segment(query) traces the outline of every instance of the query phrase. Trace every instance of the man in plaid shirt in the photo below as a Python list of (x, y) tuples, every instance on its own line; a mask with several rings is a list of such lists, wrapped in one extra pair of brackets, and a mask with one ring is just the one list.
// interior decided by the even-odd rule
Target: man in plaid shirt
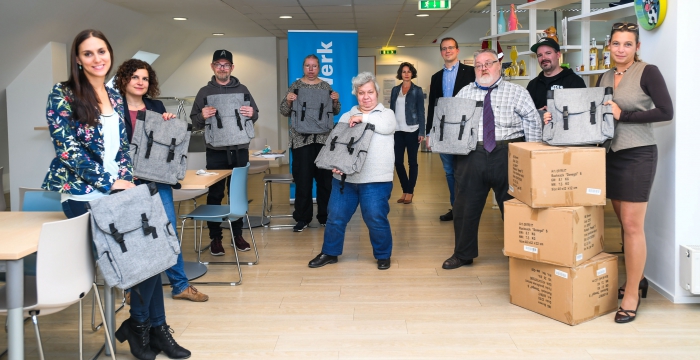
[(462, 88), (456, 96), (484, 102), (484, 110), (478, 126), (478, 142), (475, 150), (466, 155), (454, 155), (455, 194), (454, 212), (455, 246), (454, 254), (442, 264), (443, 269), (452, 269), (471, 264), (478, 255), (478, 231), (480, 219), (489, 191), (493, 189), (503, 218), (503, 202), (512, 198), (508, 193), (508, 143), (525, 141), (532, 142), (540, 142), (542, 135), (542, 127), (540, 117), (530, 95), (524, 87), (503, 80), (501, 76), (501, 66), (496, 53), (491, 49), (482, 49), (475, 53), (475, 65), (476, 81)]

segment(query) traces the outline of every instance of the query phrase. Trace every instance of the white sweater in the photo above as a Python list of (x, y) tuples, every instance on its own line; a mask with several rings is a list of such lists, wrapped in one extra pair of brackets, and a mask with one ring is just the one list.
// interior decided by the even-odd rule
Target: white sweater
[[(348, 123), (351, 116), (356, 115), (363, 115), (362, 122), (367, 123), (375, 124), (375, 132), (372, 138), (364, 164), (360, 173), (346, 176), (346, 182), (360, 184), (364, 183), (385, 182), (389, 182), (393, 181), (394, 164), (394, 133), (396, 126), (396, 121), (394, 112), (390, 109), (385, 108), (380, 102), (369, 114), (363, 114), (356, 105), (349, 111), (342, 115), (339, 122), (343, 122)], [(340, 175), (334, 174), (335, 179), (340, 180)]]

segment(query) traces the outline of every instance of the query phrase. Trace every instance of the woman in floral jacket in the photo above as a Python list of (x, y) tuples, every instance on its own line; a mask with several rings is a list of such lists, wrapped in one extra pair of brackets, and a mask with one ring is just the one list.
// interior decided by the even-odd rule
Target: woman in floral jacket
[[(109, 191), (133, 188), (132, 164), (129, 154), (129, 144), (124, 122), (124, 103), (118, 92), (105, 86), (105, 80), (112, 67), (112, 49), (104, 34), (97, 30), (84, 30), (76, 36), (71, 48), (70, 75), (69, 80), (55, 85), (48, 99), (47, 114), (49, 129), (56, 153), (42, 187), (47, 190), (60, 192), (64, 212), (69, 219), (86, 213), (85, 202), (109, 195)], [(191, 353), (177, 344), (172, 337), (169, 326), (165, 322), (165, 313), (161, 277), (160, 273), (133, 287), (139, 295), (139, 301), (131, 301), (130, 318), (125, 320), (116, 332), (117, 339), (121, 342), (128, 340), (132, 355), (138, 359), (152, 360), (163, 350), (172, 360), (189, 358)]]

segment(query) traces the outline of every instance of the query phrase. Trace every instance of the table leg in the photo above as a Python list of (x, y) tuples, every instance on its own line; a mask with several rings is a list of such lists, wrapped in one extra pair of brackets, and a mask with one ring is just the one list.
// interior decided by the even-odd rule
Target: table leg
[(17, 260), (7, 260), (6, 286), (7, 286), (6, 299), (8, 307), (8, 316), (7, 320), (8, 326), (8, 360), (24, 360), (24, 335), (23, 312), (24, 289), (23, 268), (23, 259)]
[[(116, 330), (115, 325), (115, 297), (113, 288), (105, 284), (104, 287), (104, 299), (105, 315), (106, 321), (110, 330), (109, 335), (111, 339), (112, 344), (115, 344), (116, 349), (114, 334)], [(112, 351), (110, 348), (106, 338), (105, 339), (105, 355), (111, 355)]]

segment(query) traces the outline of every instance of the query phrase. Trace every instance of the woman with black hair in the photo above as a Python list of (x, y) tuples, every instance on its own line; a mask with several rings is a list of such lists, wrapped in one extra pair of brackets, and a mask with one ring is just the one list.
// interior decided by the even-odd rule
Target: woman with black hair
[[(73, 41), (70, 57), (70, 76), (67, 81), (56, 84), (48, 97), (47, 120), (56, 155), (52, 161), (42, 187), (47, 190), (60, 192), (64, 212), (69, 219), (87, 213), (84, 203), (108, 195), (111, 190), (134, 188), (128, 138), (124, 122), (124, 107), (122, 99), (118, 92), (105, 86), (105, 80), (112, 67), (113, 55), (111, 46), (102, 32), (90, 29), (79, 33)], [(131, 352), (136, 358), (152, 360), (162, 349), (170, 358), (183, 359), (189, 358), (191, 353), (177, 344), (172, 337), (165, 318), (161, 278), (159, 273), (134, 287), (140, 295), (138, 300), (132, 302), (130, 310), (131, 317), (124, 321), (115, 334), (120, 343), (128, 339)]]

